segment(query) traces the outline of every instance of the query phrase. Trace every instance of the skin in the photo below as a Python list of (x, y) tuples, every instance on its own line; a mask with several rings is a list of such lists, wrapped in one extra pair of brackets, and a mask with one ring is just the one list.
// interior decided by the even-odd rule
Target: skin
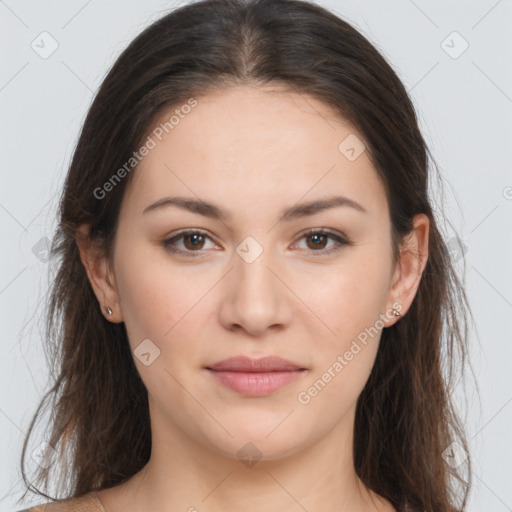
[[(134, 356), (135, 364), (148, 390), (152, 432), (152, 456), (146, 467), (123, 484), (98, 493), (107, 512), (164, 510), (203, 511), (207, 512), (280, 510), (317, 512), (394, 511), (389, 502), (366, 489), (355, 473), (352, 452), (356, 400), (367, 381), (377, 353), (381, 329), (308, 404), (299, 403), (298, 394), (310, 388), (349, 348), (358, 335), (385, 315), (384, 328), (399, 320), (389, 312), (399, 302), (402, 316), (406, 313), (416, 293), (428, 255), (428, 218), (420, 214), (413, 219), (414, 230), (402, 243), (400, 261), (393, 265), (388, 207), (384, 188), (365, 151), (352, 162), (337, 147), (350, 133), (362, 138), (345, 120), (334, 117), (328, 106), (313, 98), (268, 87), (239, 86), (198, 97), (198, 104), (140, 163), (123, 199), (112, 264), (87, 237), (87, 225), (80, 228), (78, 240), (83, 262), (102, 310), (107, 306), (114, 312), (106, 320), (125, 323), (132, 351), (148, 337), (161, 353), (148, 367)], [(307, 369), (300, 378), (266, 397), (247, 397), (219, 385), (204, 367), (235, 355), (283, 357)], [(197, 198), (228, 209), (233, 219), (221, 221), (171, 206), (143, 214), (145, 207), (171, 194)], [(343, 195), (363, 205), (366, 213), (344, 205), (290, 221), (280, 220), (280, 211), (297, 203), (334, 195)], [(327, 228), (349, 238), (353, 245), (342, 246), (339, 252), (324, 254), (337, 243), (332, 238), (318, 242), (302, 235), (309, 228)], [(181, 237), (173, 246), (200, 256), (186, 257), (168, 252), (162, 242), (184, 229), (199, 229), (208, 233), (202, 242)], [(249, 264), (235, 250), (248, 235), (254, 238), (264, 251)], [(250, 441), (257, 447), (262, 457), (250, 468), (241, 462), (236, 453)]]

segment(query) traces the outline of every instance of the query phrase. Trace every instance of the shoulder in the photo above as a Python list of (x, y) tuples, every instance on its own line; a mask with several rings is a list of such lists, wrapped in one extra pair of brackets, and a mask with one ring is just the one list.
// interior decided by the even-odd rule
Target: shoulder
[(96, 492), (94, 491), (77, 498), (69, 498), (62, 500), (42, 504), (29, 508), (17, 512), (105, 512)]

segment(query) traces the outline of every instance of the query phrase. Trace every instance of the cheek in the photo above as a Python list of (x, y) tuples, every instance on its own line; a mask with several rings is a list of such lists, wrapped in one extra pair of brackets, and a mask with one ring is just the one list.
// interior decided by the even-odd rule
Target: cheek
[[(346, 258), (342, 264), (327, 275), (325, 272), (318, 272), (315, 286), (309, 288), (310, 292), (305, 302), (317, 316), (309, 314), (309, 328), (316, 347), (316, 363), (308, 384), (314, 385), (313, 393), (322, 393), (322, 398), (315, 401), (324, 403), (332, 401), (342, 408), (355, 401), (366, 383), (374, 363), (378, 348), (383, 324), (380, 314), (385, 311), (389, 283), (387, 262), (379, 261), (369, 251), (367, 255), (359, 254), (357, 258)], [(303, 287), (308, 279), (304, 278)], [(319, 334), (314, 335), (315, 328)]]
[(143, 239), (141, 234), (137, 240), (135, 234), (132, 236), (125, 234), (124, 238), (120, 237), (116, 251), (119, 255), (116, 262), (116, 282), (124, 319), (128, 332), (136, 332), (140, 335), (147, 336), (148, 331), (154, 333), (161, 337), (179, 321), (206, 290), (200, 289), (206, 287), (205, 279), (191, 281), (183, 271), (169, 264), (169, 258), (163, 248), (153, 246)]
[(315, 363), (310, 376), (297, 399), (300, 404), (304, 406), (304, 412), (309, 418), (323, 417), (326, 422), (335, 422), (342, 417), (353, 407), (366, 383), (373, 367), (379, 344), (383, 325), (379, 316), (382, 311), (382, 303), (385, 298), (386, 280), (367, 273), (340, 274), (335, 282), (326, 281), (322, 294), (312, 297), (316, 302), (310, 309), (321, 312), (318, 315), (330, 329), (322, 327), (323, 335), (311, 337), (315, 340)]
[[(306, 305), (310, 312), (310, 316), (315, 317), (325, 339), (331, 344), (339, 345), (340, 350), (347, 341), (366, 328), (374, 325), (385, 307), (389, 286), (387, 267), (381, 262), (377, 262), (371, 257), (347, 258), (338, 266), (327, 271), (320, 269), (313, 274), (299, 276), (294, 289), (302, 291), (297, 293)], [(311, 311), (316, 314), (311, 316)]]
[(132, 271), (120, 272), (121, 278), (118, 287), (122, 314), (132, 346), (139, 338), (160, 338), (173, 324), (168, 301), (171, 294), (171, 283), (168, 276), (164, 281), (158, 270), (147, 263), (136, 272)]
[[(194, 362), (200, 360), (201, 340), (201, 332), (204, 338), (204, 323), (210, 321), (210, 311), (206, 311), (208, 294), (217, 279), (213, 275), (211, 279), (204, 273), (200, 274), (191, 267), (189, 271), (172, 266), (164, 258), (156, 257), (155, 252), (151, 255), (142, 250), (139, 254), (133, 249), (126, 257), (120, 258), (116, 277), (122, 312), (131, 349), (135, 357), (135, 362), (143, 379), (150, 383), (154, 373), (147, 370), (162, 366), (177, 375), (182, 373), (183, 367), (179, 362), (186, 361)], [(160, 355), (151, 366), (145, 367), (137, 358), (137, 349), (148, 338), (156, 347), (154, 351)]]

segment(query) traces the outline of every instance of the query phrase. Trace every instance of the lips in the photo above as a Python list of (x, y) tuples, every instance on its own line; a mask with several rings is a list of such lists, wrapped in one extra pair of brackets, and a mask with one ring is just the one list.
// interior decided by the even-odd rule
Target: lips
[(244, 356), (240, 356), (227, 359), (214, 364), (206, 368), (217, 382), (230, 389), (246, 396), (267, 396), (304, 375), (308, 371), (304, 368), (284, 359), (274, 356), (269, 356), (258, 359), (254, 359)]
[(253, 372), (277, 372), (303, 370), (305, 369), (287, 360), (274, 356), (269, 356), (258, 359), (254, 359), (244, 356), (239, 356), (226, 359), (206, 368), (216, 371)]

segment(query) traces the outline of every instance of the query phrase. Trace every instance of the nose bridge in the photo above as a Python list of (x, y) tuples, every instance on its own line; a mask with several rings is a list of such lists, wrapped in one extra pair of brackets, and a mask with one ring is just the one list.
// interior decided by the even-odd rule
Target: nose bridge
[[(275, 292), (278, 292), (277, 287), (276, 278), (269, 269), (277, 266), (274, 256), (275, 252), (270, 245), (271, 237), (266, 237), (264, 241), (260, 236), (261, 242), (252, 236), (247, 236), (236, 248), (236, 254), (234, 258), (235, 269), (233, 278), (239, 293), (250, 296), (254, 295), (253, 299), (258, 301), (258, 296), (264, 295), (267, 300), (273, 300)], [(265, 248), (262, 243), (266, 243)]]
[(236, 324), (253, 333), (260, 332), (273, 325), (286, 323), (291, 318), (289, 305), (287, 303), (286, 288), (275, 275), (279, 273), (280, 266), (275, 255), (276, 253), (269, 244), (272, 237), (266, 237), (267, 244), (266, 248), (254, 236), (247, 236), (236, 248), (236, 252), (233, 256), (233, 270), (230, 274), (230, 283), (227, 294), (224, 298), (222, 320), (231, 325)]

